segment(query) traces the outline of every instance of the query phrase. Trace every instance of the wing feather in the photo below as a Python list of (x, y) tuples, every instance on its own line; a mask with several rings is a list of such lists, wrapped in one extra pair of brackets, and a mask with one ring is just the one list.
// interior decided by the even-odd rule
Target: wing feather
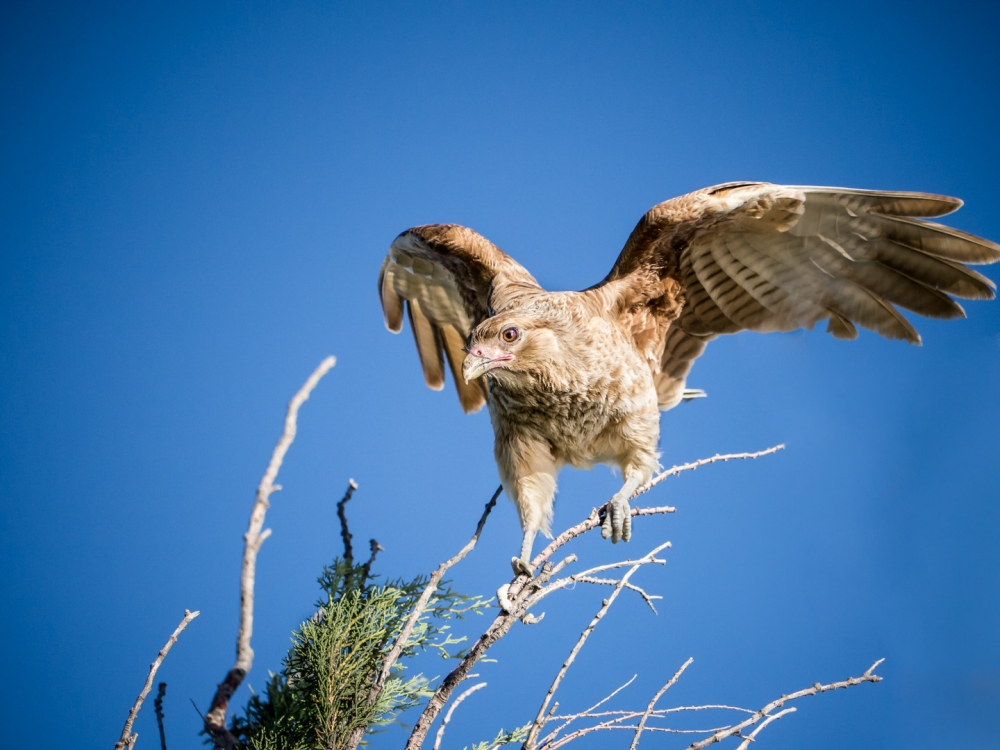
[[(1000, 261), (1000, 244), (925, 219), (947, 215), (962, 205), (960, 200), (942, 195), (754, 183), (730, 183), (687, 194), (655, 206), (637, 224), (608, 277), (599, 285), (621, 298), (620, 308), (629, 312), (628, 320), (663, 333), (662, 355), (656, 375), (661, 408), (670, 408), (680, 400), (689, 367), (713, 337), (742, 330), (788, 331), (827, 320), (827, 331), (838, 338), (856, 338), (858, 325), (887, 337), (920, 343), (919, 333), (896, 306), (931, 318), (964, 318), (964, 310), (952, 297), (989, 300), (995, 296), (995, 282), (966, 266)], [(677, 280), (681, 311), (652, 298), (662, 277)], [(654, 319), (659, 309), (672, 315), (665, 326)], [(645, 303), (653, 315), (634, 314)], [(648, 332), (632, 331), (637, 338)]]
[(477, 411), (485, 402), (485, 392), (479, 383), (466, 384), (460, 375), (466, 339), (471, 330), (495, 310), (502, 309), (523, 296), (541, 292), (540, 287), (526, 270), (485, 238), (470, 229), (456, 225), (426, 225), (406, 230), (394, 240), (382, 265), (379, 278), (379, 293), (387, 328), (393, 332), (401, 331), (404, 306), (408, 315), (425, 381), (430, 388), (440, 391), (444, 384), (444, 361), (447, 357), (463, 411)]
[(410, 299), (407, 304), (407, 310), (422, 369), (426, 384), (434, 390), (441, 390), (444, 384), (443, 355), (440, 329), (433, 325), (421, 309), (420, 302), (416, 299)]

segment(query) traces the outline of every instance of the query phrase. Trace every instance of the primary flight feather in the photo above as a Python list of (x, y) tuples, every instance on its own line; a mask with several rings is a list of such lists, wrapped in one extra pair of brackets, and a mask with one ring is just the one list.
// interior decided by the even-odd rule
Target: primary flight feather
[(546, 292), (523, 267), (475, 231), (458, 225), (427, 225), (406, 230), (393, 241), (380, 273), (379, 292), (388, 329), (400, 332), (407, 311), (427, 386), (442, 389), (447, 359), (463, 410), (471, 413), (487, 403), (495, 435), (495, 455), (504, 491), (517, 507), (524, 536), (515, 569), (527, 573), (535, 533), (549, 533), (558, 470), (565, 465), (588, 468), (599, 462), (619, 466), (625, 483), (608, 505), (601, 533), (615, 542), (631, 537), (630, 495), (650, 478), (658, 465), (659, 413), (702, 393), (684, 388), (692, 363), (716, 336), (739, 331), (789, 331), (827, 321), (827, 331), (839, 338), (856, 338), (858, 325), (887, 337), (919, 344), (920, 336), (896, 306), (936, 319), (965, 317), (955, 298), (993, 299), (995, 283), (967, 266), (1000, 261), (998, 244), (930, 221), (962, 206), (959, 199), (937, 195), (743, 182), (714, 186), (663, 202), (648, 211), (633, 230), (607, 278), (583, 292)]

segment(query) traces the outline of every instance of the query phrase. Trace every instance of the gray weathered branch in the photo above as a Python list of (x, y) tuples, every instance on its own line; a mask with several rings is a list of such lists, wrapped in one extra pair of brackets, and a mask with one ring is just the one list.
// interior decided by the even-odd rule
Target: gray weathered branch
[(655, 560), (656, 553), (671, 546), (669, 542), (665, 542), (634, 563), (618, 582), (610, 596), (602, 601), (602, 605), (591, 621), (581, 634), (566, 660), (561, 667), (547, 693), (540, 707), (524, 744), (524, 750), (532, 750), (535, 746), (538, 735), (544, 726), (550, 703), (559, 687), (569, 668), (595, 628), (610, 608), (628, 582), (629, 578), (644, 565)]
[(158, 653), (156, 658), (152, 663), (145, 683), (129, 713), (120, 738), (115, 746), (115, 750), (132, 750), (138, 738), (138, 733), (132, 733), (132, 726), (146, 697), (150, 691), (155, 676), (164, 659), (172, 647), (177, 641), (179, 635), (193, 619), (199, 616), (200, 612), (185, 610), (184, 617), (166, 643)]
[[(464, 680), (471, 669), (493, 644), (507, 633), (515, 622), (524, 618), (530, 606), (536, 602), (530, 599), (544, 587), (555, 570), (561, 569), (569, 560), (565, 560), (553, 568), (549, 561), (557, 551), (578, 536), (598, 527), (600, 523), (600, 512), (595, 507), (585, 520), (567, 529), (552, 540), (531, 562), (529, 567), (533, 571), (543, 571), (534, 578), (524, 575), (516, 576), (514, 581), (501, 587), (497, 595), (501, 602), (501, 612), (438, 687), (413, 729), (406, 745), (406, 750), (420, 750), (431, 726), (459, 684)], [(722, 454), (672, 468), (661, 473), (633, 494), (633, 498), (646, 492), (665, 478), (712, 463), (738, 459), (751, 459), (771, 454), (783, 449), (783, 444), (761, 451), (752, 453)], [(674, 513), (676, 508), (669, 506), (632, 508), (631, 516), (641, 516)], [(524, 619), (526, 623), (538, 622), (541, 618), (532, 616)]]

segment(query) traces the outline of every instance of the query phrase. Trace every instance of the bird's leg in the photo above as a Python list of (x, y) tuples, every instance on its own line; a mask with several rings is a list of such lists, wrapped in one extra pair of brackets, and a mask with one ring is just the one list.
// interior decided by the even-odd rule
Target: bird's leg
[(558, 468), (547, 443), (513, 434), (502, 439), (498, 436), (494, 448), (501, 480), (506, 494), (516, 506), (524, 535), (522, 543), (520, 557), (512, 559), (512, 566), (516, 575), (530, 574), (531, 548), (537, 532), (549, 534)]
[(524, 532), (521, 549), (520, 557), (512, 558), (511, 563), (515, 576), (520, 575), (531, 575), (530, 564), (533, 542), (537, 532), (533, 529), (529, 529)]
[(624, 485), (611, 499), (607, 504), (605, 516), (602, 526), (602, 537), (606, 539), (610, 537), (614, 544), (620, 540), (629, 541), (631, 536), (631, 511), (628, 500), (635, 491), (643, 482), (643, 475), (636, 471), (626, 472)]

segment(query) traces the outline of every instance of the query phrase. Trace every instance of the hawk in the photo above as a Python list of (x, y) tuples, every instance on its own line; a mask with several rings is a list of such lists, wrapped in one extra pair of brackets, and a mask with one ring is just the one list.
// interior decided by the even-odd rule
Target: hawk
[(811, 328), (822, 320), (834, 338), (854, 339), (860, 326), (889, 338), (920, 344), (920, 336), (898, 307), (932, 318), (964, 318), (963, 308), (952, 298), (993, 299), (996, 284), (967, 266), (1000, 261), (998, 244), (930, 221), (960, 208), (960, 199), (930, 194), (735, 182), (707, 188), (657, 204), (640, 219), (605, 280), (580, 292), (546, 292), (523, 267), (477, 232), (459, 225), (425, 225), (406, 230), (393, 241), (380, 270), (379, 292), (387, 328), (401, 331), (405, 306), (427, 386), (442, 389), (447, 359), (464, 412), (474, 412), (487, 404), (495, 436), (495, 456), (504, 491), (516, 506), (525, 537), (514, 570), (530, 574), (530, 556), (536, 532), (549, 533), (558, 471), (565, 465), (586, 468), (602, 462), (620, 468), (624, 485), (609, 501), (601, 529), (605, 539), (629, 541), (631, 530), (630, 497), (658, 468), (659, 413), (704, 393), (684, 387), (691, 366), (715, 337), (744, 330), (769, 332)]

